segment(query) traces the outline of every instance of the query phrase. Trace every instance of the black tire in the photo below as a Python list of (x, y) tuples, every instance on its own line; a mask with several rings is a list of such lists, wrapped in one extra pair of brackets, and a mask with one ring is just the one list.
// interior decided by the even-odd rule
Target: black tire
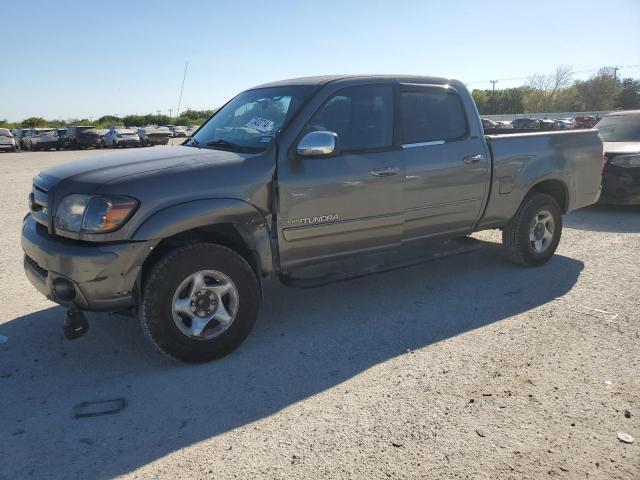
[[(503, 245), (510, 254), (513, 260), (523, 265), (530, 266), (540, 266), (547, 262), (554, 254), (560, 241), (562, 228), (562, 214), (559, 206), (555, 199), (546, 193), (532, 192), (526, 196), (515, 215), (503, 230), (502, 239)], [(543, 211), (550, 212), (554, 226), (552, 236), (549, 242), (541, 252), (536, 251), (530, 239), (530, 231), (535, 219)]]
[[(170, 251), (152, 267), (144, 283), (143, 292), (139, 315), (142, 328), (148, 338), (159, 351), (175, 359), (191, 363), (207, 362), (227, 355), (241, 344), (251, 331), (256, 321), (261, 298), (258, 281), (254, 272), (245, 259), (229, 248), (207, 243), (197, 243)], [(173, 319), (172, 306), (174, 294), (182, 282), (191, 275), (202, 270), (216, 270), (229, 277), (237, 289), (238, 299), (237, 313), (229, 327), (218, 336), (208, 339), (190, 337), (179, 329)]]

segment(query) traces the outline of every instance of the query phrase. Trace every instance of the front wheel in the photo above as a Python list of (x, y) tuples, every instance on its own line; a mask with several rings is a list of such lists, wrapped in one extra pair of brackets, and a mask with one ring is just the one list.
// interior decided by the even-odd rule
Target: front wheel
[(233, 250), (214, 244), (198, 243), (176, 249), (168, 253), (153, 266), (145, 281), (140, 311), (140, 321), (144, 331), (155, 347), (168, 356), (190, 363), (206, 362), (225, 356), (239, 346), (252, 330), (257, 316), (260, 299), (259, 285), (255, 273), (247, 262)]
[(559, 205), (552, 196), (542, 193), (534, 192), (527, 195), (515, 215), (503, 230), (503, 245), (517, 262), (529, 266), (538, 266), (547, 262), (554, 254), (560, 241), (562, 228), (562, 215)]

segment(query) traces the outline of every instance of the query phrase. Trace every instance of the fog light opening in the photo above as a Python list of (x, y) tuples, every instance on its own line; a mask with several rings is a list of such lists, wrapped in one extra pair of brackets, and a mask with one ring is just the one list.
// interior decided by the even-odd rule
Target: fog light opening
[(75, 298), (76, 294), (75, 288), (73, 284), (68, 280), (61, 277), (57, 277), (53, 282), (53, 292), (56, 298), (62, 301), (66, 302), (70, 302)]

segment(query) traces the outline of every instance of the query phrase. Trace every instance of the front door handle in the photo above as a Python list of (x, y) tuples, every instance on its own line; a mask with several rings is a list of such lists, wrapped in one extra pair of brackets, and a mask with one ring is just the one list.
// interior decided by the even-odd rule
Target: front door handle
[(477, 154), (475, 155), (469, 155), (465, 157), (464, 156), (463, 162), (467, 164), (477, 163), (485, 159), (484, 158), (481, 154)]
[(379, 177), (383, 177), (395, 175), (399, 173), (399, 169), (394, 167), (382, 167), (384, 168), (375, 169), (370, 171), (371, 175)]

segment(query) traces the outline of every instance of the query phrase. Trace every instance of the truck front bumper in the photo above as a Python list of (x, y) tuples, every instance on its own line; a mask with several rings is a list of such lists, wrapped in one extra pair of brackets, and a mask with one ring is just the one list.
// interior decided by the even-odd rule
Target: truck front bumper
[(24, 253), (24, 266), (27, 277), (34, 286), (49, 299), (64, 306), (81, 310), (113, 312), (126, 309), (135, 304), (135, 286), (144, 261), (156, 243), (155, 241), (106, 243), (91, 243), (72, 240), (49, 234), (44, 227), (35, 222), (29, 214), (25, 219), (23, 224), (21, 242)]

